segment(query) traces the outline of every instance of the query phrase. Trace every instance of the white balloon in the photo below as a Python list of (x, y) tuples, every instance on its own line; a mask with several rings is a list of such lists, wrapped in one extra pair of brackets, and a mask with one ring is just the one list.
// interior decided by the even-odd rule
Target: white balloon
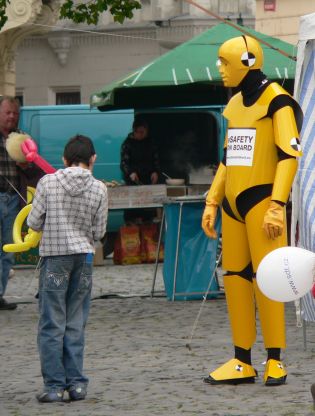
[(315, 253), (298, 247), (283, 247), (272, 251), (265, 256), (259, 265), (256, 276), (258, 286), (265, 296), (273, 300), (281, 302), (287, 302), (299, 299), (312, 289), (313, 283), (313, 278), (315, 271)]

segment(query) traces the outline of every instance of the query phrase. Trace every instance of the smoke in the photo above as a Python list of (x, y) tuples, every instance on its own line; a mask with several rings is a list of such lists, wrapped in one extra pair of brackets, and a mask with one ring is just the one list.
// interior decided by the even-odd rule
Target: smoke
[(217, 153), (215, 149), (211, 149), (209, 141), (203, 140), (203, 138), (197, 135), (194, 131), (188, 130), (182, 134), (175, 136), (172, 140), (168, 142), (168, 148), (163, 150), (161, 161), (163, 164), (163, 168), (170, 176), (177, 177), (187, 177), (191, 171), (197, 170), (206, 166), (210, 166), (214, 161), (217, 157)]

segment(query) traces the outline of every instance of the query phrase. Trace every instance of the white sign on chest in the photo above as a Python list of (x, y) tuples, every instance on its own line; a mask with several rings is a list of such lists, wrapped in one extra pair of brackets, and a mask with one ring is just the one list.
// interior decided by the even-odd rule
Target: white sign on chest
[(250, 128), (228, 128), (227, 145), (227, 151), (226, 166), (253, 166), (253, 161), (256, 136), (256, 129)]

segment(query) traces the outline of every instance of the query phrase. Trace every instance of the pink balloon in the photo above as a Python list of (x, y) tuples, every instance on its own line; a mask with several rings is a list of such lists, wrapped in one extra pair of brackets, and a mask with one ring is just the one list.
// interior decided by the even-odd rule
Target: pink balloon
[(32, 162), (42, 169), (45, 173), (53, 173), (57, 170), (38, 154), (38, 150), (37, 145), (32, 139), (26, 139), (21, 145), (22, 152), (23, 152), (28, 162)]

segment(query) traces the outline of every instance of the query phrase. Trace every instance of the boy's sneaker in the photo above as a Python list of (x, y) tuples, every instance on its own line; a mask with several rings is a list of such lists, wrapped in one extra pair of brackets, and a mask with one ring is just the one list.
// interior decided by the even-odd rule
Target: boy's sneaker
[(36, 395), (37, 400), (41, 403), (48, 403), (59, 402), (63, 402), (64, 391), (55, 391), (45, 392), (45, 391), (41, 393)]
[(86, 396), (87, 392), (85, 387), (81, 386), (72, 386), (68, 391), (69, 395), (69, 399), (72, 401), (84, 400)]

